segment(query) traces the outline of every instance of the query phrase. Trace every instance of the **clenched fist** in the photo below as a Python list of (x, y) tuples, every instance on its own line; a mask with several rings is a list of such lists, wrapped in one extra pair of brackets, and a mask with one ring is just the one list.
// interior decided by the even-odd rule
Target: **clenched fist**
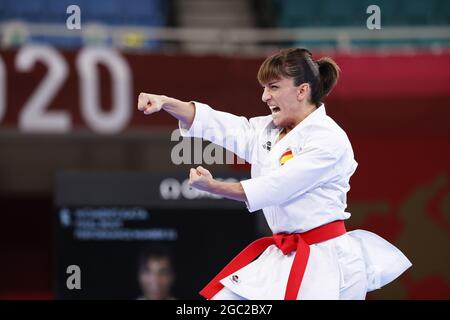
[(140, 93), (138, 99), (138, 110), (143, 111), (145, 115), (151, 114), (157, 112), (161, 110), (165, 101), (165, 96), (152, 94), (144, 93)]
[(189, 184), (190, 186), (203, 191), (210, 191), (211, 187), (211, 182), (213, 181), (213, 177), (209, 171), (200, 166), (199, 165), (196, 169), (192, 168), (190, 169)]

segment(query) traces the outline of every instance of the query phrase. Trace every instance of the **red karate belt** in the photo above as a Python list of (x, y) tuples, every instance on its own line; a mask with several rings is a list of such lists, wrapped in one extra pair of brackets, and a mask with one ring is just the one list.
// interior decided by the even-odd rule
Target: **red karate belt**
[(253, 242), (244, 249), (213, 278), (200, 292), (203, 297), (210, 299), (224, 287), (219, 281), (223, 279), (252, 262), (256, 258), (268, 247), (274, 244), (286, 255), (296, 250), (296, 254), (290, 272), (286, 288), (284, 300), (296, 300), (308, 261), (310, 253), (310, 245), (329, 240), (340, 236), (346, 233), (344, 221), (338, 220), (316, 228), (303, 233), (288, 234), (284, 233), (275, 234), (270, 237), (263, 237)]

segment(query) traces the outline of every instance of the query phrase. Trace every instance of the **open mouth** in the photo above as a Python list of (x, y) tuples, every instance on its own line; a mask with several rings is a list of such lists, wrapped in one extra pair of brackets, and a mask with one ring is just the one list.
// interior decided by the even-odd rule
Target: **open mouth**
[(276, 114), (276, 113), (280, 112), (280, 108), (275, 106), (270, 106), (270, 107), (272, 114)]

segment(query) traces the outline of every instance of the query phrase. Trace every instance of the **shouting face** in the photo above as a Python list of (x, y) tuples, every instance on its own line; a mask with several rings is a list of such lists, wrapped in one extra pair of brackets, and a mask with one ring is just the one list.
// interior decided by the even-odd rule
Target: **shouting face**
[(263, 85), (263, 90), (262, 101), (267, 104), (270, 109), (273, 119), (275, 125), (282, 128), (291, 128), (297, 125), (302, 115), (301, 110), (301, 101), (306, 98), (309, 92), (309, 86), (307, 83), (296, 86), (291, 78), (282, 77), (269, 82), (269, 83)]

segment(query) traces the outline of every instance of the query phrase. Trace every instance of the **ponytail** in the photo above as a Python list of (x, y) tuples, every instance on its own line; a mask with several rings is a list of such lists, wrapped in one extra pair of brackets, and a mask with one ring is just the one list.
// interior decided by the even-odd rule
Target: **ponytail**
[(320, 76), (320, 84), (321, 92), (319, 100), (328, 95), (333, 88), (336, 84), (339, 78), (341, 70), (334, 60), (328, 57), (324, 57), (316, 61), (317, 65), (318, 64)]

